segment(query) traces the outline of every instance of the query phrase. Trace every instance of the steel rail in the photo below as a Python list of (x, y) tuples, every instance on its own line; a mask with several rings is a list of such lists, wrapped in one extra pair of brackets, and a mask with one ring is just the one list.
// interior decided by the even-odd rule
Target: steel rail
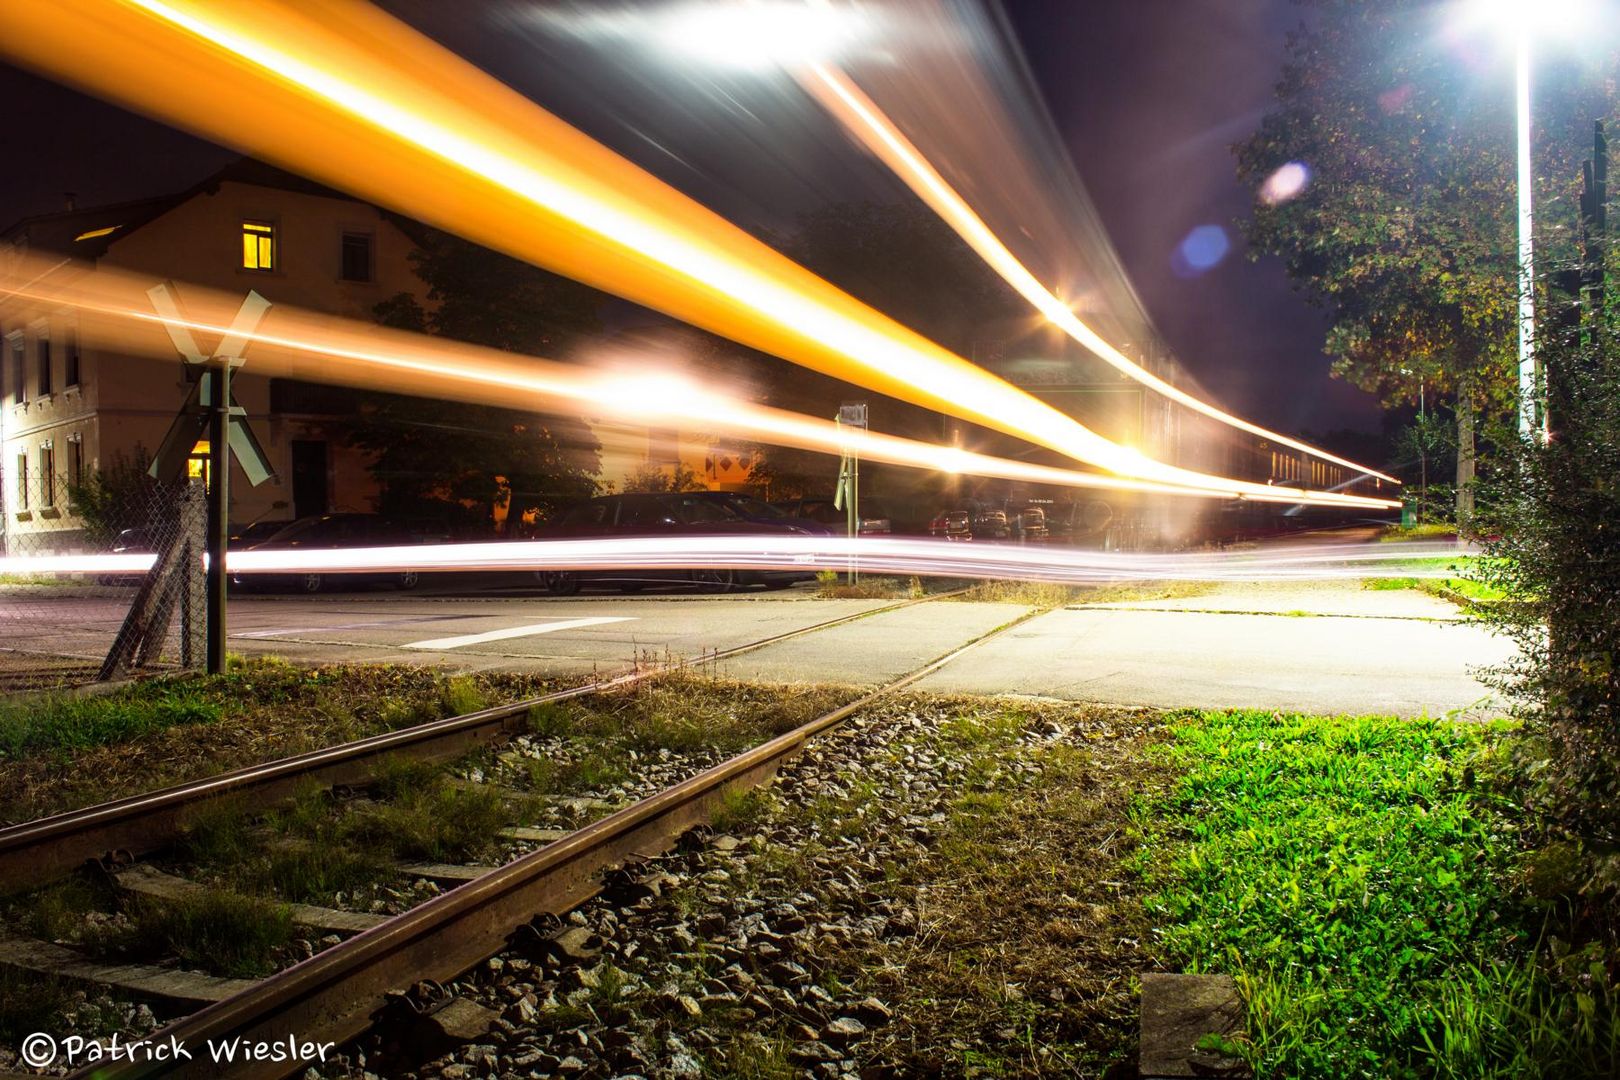
[(871, 616), (956, 594), (947, 593), (907, 600), (841, 616), (737, 646), (621, 674), (525, 700), (393, 731), (335, 746), (228, 771), (208, 777), (0, 829), (0, 891), (10, 892), (47, 883), (75, 871), (89, 861), (116, 853), (145, 854), (169, 844), (204, 806), (227, 797), (250, 798), (260, 805), (290, 796), (312, 781), (330, 786), (362, 784), (373, 777), (377, 764), (387, 756), (404, 753), (425, 761), (447, 760), (521, 732), (529, 711), (537, 706), (622, 688), (661, 674), (727, 659), (753, 650)]
[(221, 1069), (203, 1052), (209, 1044), (238, 1039), (245, 1044), (285, 1042), (290, 1034), (300, 1041), (347, 1043), (368, 1029), (386, 1006), (388, 993), (427, 980), (448, 981), (510, 945), (519, 928), (546, 914), (561, 915), (601, 892), (605, 873), (632, 857), (665, 850), (688, 829), (705, 822), (727, 794), (761, 785), (810, 741), (880, 699), (912, 685), (995, 636), (1041, 613), (1034, 608), (862, 697), (439, 896), (266, 979), (245, 992), (203, 1008), (148, 1036), (165, 1045), (172, 1039), (192, 1050), (196, 1059), (182, 1064), (125, 1060), (87, 1066), (69, 1075), (74, 1080), (124, 1080), (152, 1076), (210, 1077), (228, 1074), (235, 1080), (273, 1080), (306, 1067), (305, 1061), (240, 1061)]

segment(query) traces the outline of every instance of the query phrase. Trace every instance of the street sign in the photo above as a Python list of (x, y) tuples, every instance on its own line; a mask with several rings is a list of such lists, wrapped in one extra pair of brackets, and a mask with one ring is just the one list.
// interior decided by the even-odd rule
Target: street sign
[[(159, 285), (147, 292), (179, 354), (187, 365), (206, 365), (160, 445), (149, 470), (158, 479), (168, 480), (182, 477), (193, 450), (208, 429), (220, 397), (216, 386), (229, 380), (224, 367), (240, 367), (248, 340), (270, 305), (259, 293), (249, 291), (213, 357), (201, 353), (174, 296), (166, 285)], [(245, 410), (227, 399), (229, 448), (236, 456), (250, 484), (257, 486), (275, 475), (267, 456), (246, 422)]]

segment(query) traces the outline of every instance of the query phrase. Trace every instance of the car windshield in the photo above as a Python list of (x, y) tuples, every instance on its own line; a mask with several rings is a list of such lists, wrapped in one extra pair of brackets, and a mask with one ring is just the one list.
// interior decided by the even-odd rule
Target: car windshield
[(742, 520), (738, 512), (719, 500), (691, 495), (672, 495), (666, 497), (666, 504), (671, 507), (677, 519), (686, 524), (725, 522)]
[(725, 501), (742, 515), (753, 518), (772, 519), (783, 519), (789, 517), (786, 511), (752, 495), (740, 494), (731, 494), (726, 496)]
[(268, 543), (279, 543), (295, 540), (317, 539), (335, 532), (339, 528), (340, 522), (337, 518), (324, 516), (295, 521), (274, 533), (263, 542)]

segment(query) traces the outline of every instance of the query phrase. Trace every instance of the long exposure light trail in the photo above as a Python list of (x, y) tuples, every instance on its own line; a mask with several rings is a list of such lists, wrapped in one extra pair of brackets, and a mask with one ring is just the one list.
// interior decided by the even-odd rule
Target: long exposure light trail
[[(589, 371), (578, 366), (508, 353), (281, 306), (273, 308), (259, 329), (245, 338), (252, 343), (254, 373), (365, 387), (385, 385), (397, 391), (463, 398), (483, 403), (510, 404), (513, 390), (524, 395), (530, 408), (561, 407), (644, 422), (685, 420), (706, 429), (759, 441), (836, 454), (851, 447), (867, 459), (927, 469), (1072, 487), (1199, 497), (1243, 497), (1266, 502), (1385, 509), (1399, 505), (1388, 500), (1290, 487), (1264, 487), (1259, 494), (1175, 486), (1028, 463), (877, 433), (841, 428), (829, 421), (764, 406), (663, 377)], [(139, 325), (179, 325), (198, 333), (224, 338), (236, 297), (189, 286), (183, 294), (193, 311), (214, 315), (181, 320), (142, 307), (144, 278), (107, 268), (60, 283), (48, 283), (28, 259), (20, 259), (8, 277), (21, 278), (15, 286), (0, 278), (0, 297), (13, 296)], [(120, 332), (106, 327), (91, 332), (115, 333), (118, 350), (168, 358), (173, 352), (165, 334)]]
[(883, 112), (847, 75), (821, 62), (801, 70), (800, 82), (850, 133), (952, 227), (977, 254), (1044, 317), (1113, 368), (1175, 402), (1218, 421), (1368, 476), (1399, 485), (1398, 479), (1238, 417), (1171, 384), (1141, 366), (1082, 321), (1066, 303), (1040, 283)]
[(1270, 500), (1277, 496), (1267, 485), (1169, 466), (1104, 438), (1080, 423), (859, 302), (391, 17), (357, 0), (332, 0), (314, 7), (283, 0), (238, 5), (208, 0), (64, 0), (51, 4), (0, 4), (0, 48), (18, 60), (121, 102), (477, 241), (816, 370), (1043, 445), (1077, 460), (1135, 480)]
[[(588, 572), (723, 568), (773, 570), (845, 569), (856, 559), (864, 571), (919, 576), (990, 578), (1082, 584), (1120, 580), (1274, 581), (1398, 577), (1455, 578), (1455, 560), (1477, 553), (1472, 548), (1451, 543), (1335, 544), (1281, 546), (1248, 552), (1150, 554), (1109, 552), (1042, 545), (1010, 545), (917, 538), (828, 537), (785, 535), (662, 537), (496, 542), (318, 550), (231, 551), (226, 562), (231, 574), (259, 574), (571, 570)], [(22, 575), (65, 574), (111, 575), (143, 573), (151, 566), (153, 555), (110, 554), (0, 557), (0, 573)]]

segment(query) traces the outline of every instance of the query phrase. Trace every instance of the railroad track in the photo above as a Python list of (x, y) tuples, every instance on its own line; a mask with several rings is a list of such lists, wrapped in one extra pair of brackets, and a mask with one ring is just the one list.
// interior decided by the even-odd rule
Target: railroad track
[[(564, 913), (600, 890), (604, 871), (633, 855), (666, 848), (675, 837), (706, 818), (716, 798), (767, 779), (808, 740), (873, 701), (911, 684), (978, 643), (983, 637), (844, 707), (580, 830), (508, 828), (509, 839), (547, 845), (502, 867), (415, 866), (402, 868), (406, 873), (462, 886), (453, 890), (456, 905), (429, 909), (447, 921), (418, 942), (421, 925), (368, 914), (290, 904), (293, 921), (301, 926), (360, 935), (287, 970), (320, 981), (329, 961), (309, 966), (340, 946), (357, 970), (371, 972), (370, 985), (387, 990), (453, 974), (500, 949), (518, 928), (528, 922), (530, 937), (541, 931), (534, 912)], [(941, 597), (928, 597), (843, 616), (682, 662), (664, 664), (522, 702), (419, 726), (0, 831), (0, 862), (14, 883), (42, 884), (94, 861), (112, 871), (114, 884), (129, 895), (171, 899), (199, 886), (141, 865), (129, 865), (128, 853), (158, 850), (178, 838), (188, 821), (220, 799), (248, 795), (261, 807), (312, 783), (362, 785), (385, 758), (402, 754), (438, 762), (514, 735), (535, 706), (623, 688), (674, 670), (718, 660), (848, 622)], [(339, 1018), (334, 1001), (363, 1001), (365, 992), (345, 978), (327, 992), (312, 995), (306, 982), (289, 994), (281, 975), (257, 984), (180, 972), (145, 983), (138, 965), (127, 968), (120, 989), (138, 996), (209, 1005), (180, 1024), (194, 1022), (255, 1030), (285, 1026), (285, 1017), (243, 1028), (243, 1018), (263, 1007), (245, 1000), (255, 993), (276, 995), (284, 1004), (330, 1016), (333, 1024), (304, 1026), (343, 1039), (366, 1029), (368, 1010)], [(76, 981), (93, 982), (99, 966), (60, 946), (9, 939), (1, 961), (38, 970), (55, 969)], [(167, 1071), (125, 1062), (133, 1075)], [(456, 937), (472, 944), (451, 948)], [(274, 1068), (251, 1075), (278, 1075)], [(361, 953), (350, 951), (364, 937)]]
[(159, 850), (176, 840), (187, 823), (223, 799), (236, 798), (266, 806), (316, 784), (330, 787), (361, 786), (373, 777), (381, 762), (401, 755), (428, 762), (451, 760), (477, 748), (506, 740), (524, 729), (528, 715), (537, 707), (632, 686), (658, 675), (714, 663), (778, 643), (895, 610), (956, 595), (947, 593), (895, 603), (826, 620), (723, 650), (710, 651), (688, 659), (652, 664), (634, 671), (533, 698), (399, 730), (45, 818), (0, 829), (0, 879), (10, 891), (49, 883), (98, 860), (123, 861)]
[[(400, 992), (412, 987), (444, 983), (517, 943), (544, 948), (561, 927), (560, 917), (603, 891), (613, 870), (668, 850), (683, 835), (706, 822), (727, 797), (768, 781), (811, 740), (876, 702), (906, 689), (970, 650), (1038, 613), (1035, 609), (846, 704), (623, 809), (556, 838), (502, 866), (495, 867), (399, 915), (384, 919), (332, 912), (351, 921), (340, 929), (358, 932), (291, 967), (251, 985), (221, 985), (215, 999), (148, 1037), (198, 1047), (234, 1040), (271, 1045), (293, 1033), (304, 1042), (345, 1044), (365, 1032), (390, 1008), (399, 1008)], [(102, 1061), (70, 1075), (102, 1078), (164, 1075), (278, 1077), (305, 1067), (298, 1061), (241, 1061), (222, 1067), (199, 1056), (177, 1068), (172, 1062), (145, 1060)], [(186, 888), (190, 883), (136, 867), (147, 893)], [(627, 684), (619, 679), (572, 691), (576, 695)], [(844, 618), (795, 632), (805, 633), (841, 622)], [(319, 920), (326, 909), (311, 909)]]

